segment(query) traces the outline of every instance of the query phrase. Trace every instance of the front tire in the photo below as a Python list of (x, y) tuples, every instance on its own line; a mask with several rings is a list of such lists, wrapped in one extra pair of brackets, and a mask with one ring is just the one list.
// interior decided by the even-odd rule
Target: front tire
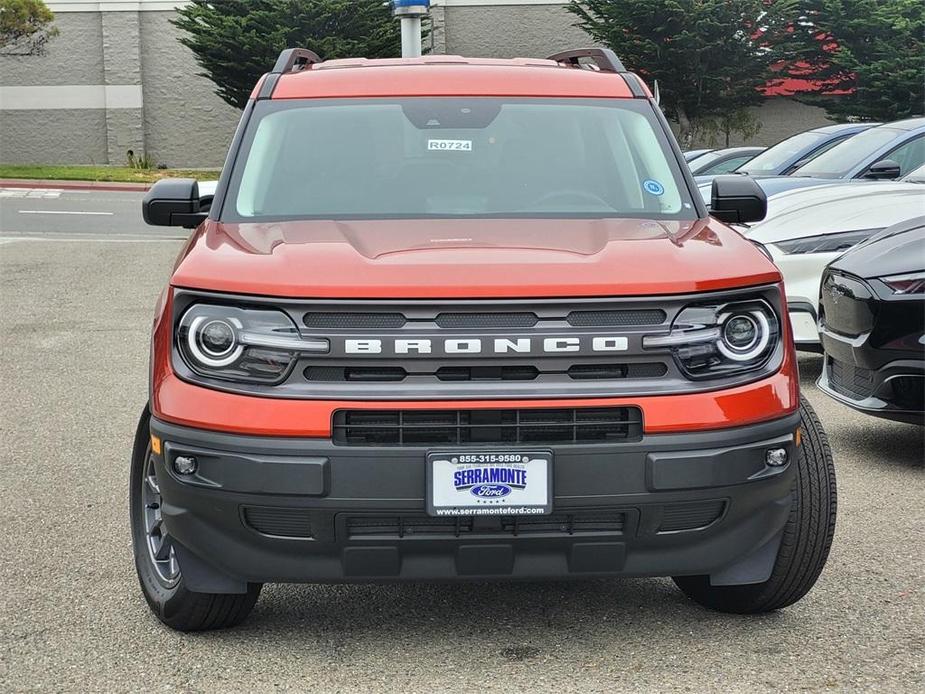
[(734, 586), (711, 586), (709, 576), (694, 576), (674, 577), (674, 582), (688, 597), (704, 606), (723, 612), (746, 614), (769, 612), (791, 605), (806, 595), (816, 582), (827, 560), (835, 529), (837, 497), (834, 465), (827, 437), (815, 412), (806, 400), (802, 398), (800, 403), (802, 442), (797, 461), (797, 473), (793, 489), (793, 503), (771, 577), (764, 583)]
[(227, 628), (241, 623), (254, 607), (261, 589), (261, 584), (249, 584), (245, 594), (224, 594), (192, 592), (185, 587), (181, 569), (177, 561), (172, 539), (167, 531), (160, 514), (160, 492), (154, 465), (154, 455), (150, 448), (149, 415), (146, 409), (139, 423), (133, 452), (130, 479), (130, 519), (132, 531), (135, 566), (143, 594), (150, 608), (163, 623), (177, 631), (196, 631)]

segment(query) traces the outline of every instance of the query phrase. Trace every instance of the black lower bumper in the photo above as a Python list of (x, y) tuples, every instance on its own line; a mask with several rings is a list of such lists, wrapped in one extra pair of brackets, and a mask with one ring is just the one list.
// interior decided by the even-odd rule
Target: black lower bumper
[[(177, 544), (180, 564), (190, 589), (205, 592), (236, 592), (250, 582), (380, 582), (406, 580), (484, 580), (570, 578), (621, 574), (636, 576), (710, 575), (715, 584), (755, 583), (768, 579), (790, 509), (795, 464), (794, 433), (800, 422), (796, 413), (781, 420), (721, 431), (647, 436), (637, 443), (554, 446), (553, 512), (550, 516), (436, 518), (425, 515), (425, 448), (339, 446), (328, 440), (249, 437), (191, 429), (151, 420), (151, 431), (164, 442), (156, 463), (166, 527)], [(195, 456), (199, 466), (195, 475), (178, 475), (172, 465), (177, 456)], [(779, 468), (766, 465), (766, 450), (785, 446), (792, 462)]]
[(863, 413), (886, 419), (914, 424), (925, 424), (925, 410), (923, 406), (923, 394), (925, 390), (925, 361), (912, 359), (892, 361), (876, 369), (864, 368), (846, 360), (838, 360), (827, 354), (823, 370), (817, 382), (818, 387), (830, 397)]

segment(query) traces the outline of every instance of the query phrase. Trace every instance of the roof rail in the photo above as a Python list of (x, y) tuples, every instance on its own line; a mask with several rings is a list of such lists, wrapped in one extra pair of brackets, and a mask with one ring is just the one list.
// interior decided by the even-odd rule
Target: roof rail
[(581, 67), (580, 58), (590, 58), (601, 72), (624, 73), (628, 72), (617, 55), (609, 48), (584, 48), (563, 51), (552, 55), (546, 59), (576, 67)]
[(302, 48), (290, 48), (282, 51), (279, 56), (270, 74), (282, 74), (303, 69), (313, 64), (322, 62), (322, 59), (314, 52), (310, 50)]

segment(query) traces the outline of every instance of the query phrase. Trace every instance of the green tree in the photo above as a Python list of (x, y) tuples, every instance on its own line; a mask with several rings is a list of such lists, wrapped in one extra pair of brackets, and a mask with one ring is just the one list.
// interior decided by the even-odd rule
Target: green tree
[(42, 53), (48, 40), (58, 34), (58, 29), (51, 25), (54, 15), (41, 0), (0, 0), (0, 53), (7, 55), (30, 55)]
[(400, 55), (400, 29), (382, 0), (221, 0), (194, 0), (182, 8), (173, 23), (187, 33), (179, 40), (192, 50), (204, 72), (200, 73), (217, 84), (216, 94), (232, 105), (243, 109), (257, 79), (271, 68), (282, 49), (290, 47), (307, 47), (326, 59), (353, 57), (394, 57)]
[[(661, 104), (667, 116), (679, 124), (681, 145), (689, 146), (695, 134), (711, 128), (729, 112), (741, 113), (747, 107), (759, 104), (764, 98), (760, 88), (776, 75), (775, 68), (790, 56), (793, 19), (799, 15), (797, 0), (573, 0), (569, 8), (579, 19), (577, 24), (599, 43), (611, 47), (629, 69), (638, 73), (651, 83), (657, 80), (660, 86)], [(749, 120), (725, 118), (724, 127), (734, 127)]]
[(705, 119), (698, 131), (700, 138), (705, 140), (708, 145), (712, 147), (718, 146), (729, 147), (732, 133), (737, 131), (745, 140), (749, 140), (760, 132), (762, 124), (760, 120), (753, 111), (743, 108), (732, 110), (728, 110), (717, 117)]
[(882, 121), (889, 121), (923, 114), (925, 110), (925, 51), (922, 44), (925, 31), (925, 4), (920, 0), (804, 0), (806, 21), (811, 30), (804, 35), (804, 47), (801, 59), (810, 67), (805, 71), (821, 82), (816, 94), (823, 95), (839, 92), (851, 92), (836, 98), (814, 99), (809, 100), (824, 107), (829, 115), (837, 120), (844, 120), (850, 117)]

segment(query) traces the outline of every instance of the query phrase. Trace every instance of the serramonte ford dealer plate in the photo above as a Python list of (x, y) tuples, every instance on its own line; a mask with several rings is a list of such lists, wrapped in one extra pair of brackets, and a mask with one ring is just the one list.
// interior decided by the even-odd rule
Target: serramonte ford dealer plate
[(427, 457), (427, 512), (433, 516), (513, 515), (539, 515), (551, 513), (552, 507), (552, 451), (470, 451), (428, 452)]

